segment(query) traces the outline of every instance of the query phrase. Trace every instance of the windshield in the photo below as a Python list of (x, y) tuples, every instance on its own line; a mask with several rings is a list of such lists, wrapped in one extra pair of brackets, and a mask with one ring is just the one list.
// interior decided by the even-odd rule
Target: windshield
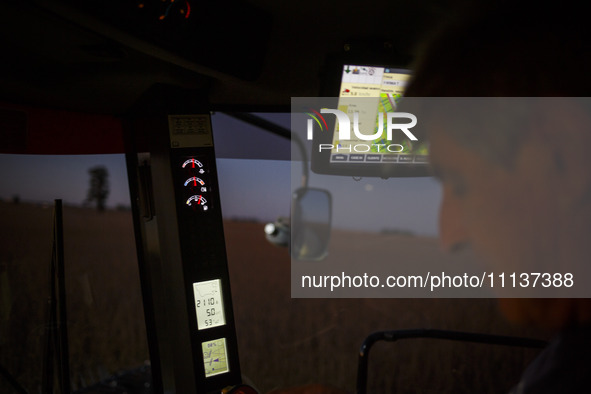
[[(36, 392), (40, 387), (49, 290), (49, 264), (51, 259), (53, 200), (60, 197), (64, 202), (64, 227), (70, 368), (72, 387), (75, 391), (126, 371), (149, 375), (149, 357), (124, 156), (44, 156), (0, 155), (1, 241), (0, 266), (0, 363), (28, 392)], [(317, 380), (346, 389), (354, 388), (358, 349), (364, 338), (375, 330), (424, 327), (522, 335), (502, 321), (489, 299), (293, 299), (291, 293), (289, 252), (266, 241), (264, 224), (290, 215), (291, 195), (289, 141), (222, 114), (213, 115), (220, 192), (241, 366), (245, 379), (262, 392)], [(485, 386), (495, 393), (510, 388), (523, 366), (536, 353), (444, 343), (423, 341), (375, 346), (370, 367), (368, 392), (416, 391), (416, 387), (437, 391), (474, 392)], [(407, 201), (399, 185), (409, 180), (366, 179), (359, 181), (348, 178), (329, 181), (344, 184), (343, 192), (333, 195), (335, 216), (330, 253), (337, 253), (338, 245), (354, 231), (366, 232), (374, 241), (411, 244), (419, 237), (436, 247), (436, 210), (439, 197), (436, 182), (426, 177), (403, 189), (418, 188), (429, 197), (421, 204), (428, 207), (421, 222), (413, 214), (384, 212), (383, 217), (368, 220), (347, 216), (347, 207), (356, 202), (347, 189), (370, 195), (379, 206), (392, 199)], [(98, 202), (95, 170), (102, 168), (106, 174), (108, 193), (101, 212)], [(267, 119), (289, 127), (289, 114), (260, 114)], [(314, 187), (324, 187), (325, 179), (310, 175), (309, 184)], [(477, 376), (471, 368), (476, 362), (492, 374)], [(0, 378), (0, 392), (10, 392), (12, 386)]]

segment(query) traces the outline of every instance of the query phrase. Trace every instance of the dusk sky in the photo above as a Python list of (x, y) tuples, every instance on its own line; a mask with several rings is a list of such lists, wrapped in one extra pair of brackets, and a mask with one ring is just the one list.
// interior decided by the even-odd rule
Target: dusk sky
[[(286, 139), (276, 136), (223, 114), (214, 114), (213, 120), (222, 207), (225, 217), (255, 219), (269, 222), (280, 216), (289, 216), (291, 192), (290, 142)], [(329, 176), (311, 174), (309, 186), (326, 188), (331, 192), (333, 200), (333, 223), (335, 227), (376, 231), (387, 229), (405, 229), (422, 235), (437, 235), (437, 212), (440, 196), (438, 184), (431, 178), (390, 179), (366, 178), (358, 182), (349, 177)], [(0, 199), (7, 200), (18, 195), (22, 201), (51, 202), (57, 198), (63, 199), (65, 203), (80, 204), (85, 200), (89, 185), (88, 169), (100, 165), (105, 166), (109, 172), (110, 194), (107, 201), (109, 207), (130, 206), (124, 155), (113, 155), (47, 156), (43, 155), (0, 155)], [(290, 128), (290, 113), (280, 114), (266, 114), (262, 116), (285, 127)]]

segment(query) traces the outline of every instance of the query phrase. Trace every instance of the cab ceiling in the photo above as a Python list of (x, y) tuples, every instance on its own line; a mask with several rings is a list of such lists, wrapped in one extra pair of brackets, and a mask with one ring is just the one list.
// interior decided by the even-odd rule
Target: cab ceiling
[[(412, 57), (415, 44), (436, 23), (462, 3), (457, 1), (392, 1), (378, 2), (302, 0), (297, 2), (264, 0), (211, 2), (177, 0), (177, 4), (189, 5), (191, 16), (185, 19), (186, 11), (180, 10), (175, 19), (168, 16), (160, 26), (157, 16), (165, 0), (39, 0), (33, 1), (3, 2), (3, 21), (0, 25), (0, 100), (5, 102), (114, 115), (126, 113), (153, 86), (162, 85), (188, 90), (219, 109), (260, 110), (288, 107), (292, 96), (318, 96), (321, 90), (324, 66), (330, 58), (342, 55), (345, 44), (361, 54), (388, 43), (393, 63), (407, 63)], [(138, 14), (143, 9), (152, 13)]]

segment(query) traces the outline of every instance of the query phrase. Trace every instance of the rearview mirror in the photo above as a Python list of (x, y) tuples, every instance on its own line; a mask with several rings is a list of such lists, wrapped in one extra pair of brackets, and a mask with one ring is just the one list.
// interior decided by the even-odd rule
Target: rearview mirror
[(331, 196), (329, 192), (325, 190), (313, 188), (299, 188), (293, 193), (292, 198), (291, 227), (291, 247), (290, 252), (293, 259), (300, 260), (321, 260), (327, 255), (328, 243), (330, 238), (331, 218)]

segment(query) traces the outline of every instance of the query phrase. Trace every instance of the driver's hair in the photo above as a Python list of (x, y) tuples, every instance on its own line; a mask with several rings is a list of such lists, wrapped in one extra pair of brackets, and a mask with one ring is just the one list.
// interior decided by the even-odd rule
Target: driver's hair
[[(464, 13), (435, 30), (418, 51), (413, 70), (413, 76), (405, 92), (406, 97), (585, 97), (591, 96), (591, 21), (587, 20), (588, 13), (573, 1), (566, 0), (558, 3), (522, 1), (497, 2), (493, 5)], [(494, 133), (465, 128), (447, 130), (454, 139), (470, 146), (495, 162), (510, 166), (527, 137), (527, 131), (498, 127)]]
[(591, 22), (586, 11), (574, 1), (559, 2), (519, 1), (503, 2), (475, 11), (467, 11), (436, 30), (418, 51), (413, 71), (413, 77), (406, 91), (406, 96), (423, 97), (552, 97), (556, 96), (585, 97), (591, 95)]

